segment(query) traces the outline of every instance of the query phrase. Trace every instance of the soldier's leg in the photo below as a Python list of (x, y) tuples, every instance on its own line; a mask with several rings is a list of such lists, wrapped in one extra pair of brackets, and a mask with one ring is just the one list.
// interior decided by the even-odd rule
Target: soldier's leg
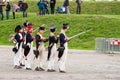
[(49, 59), (48, 64), (48, 71), (52, 69), (51, 66), (51, 59)]
[(66, 61), (67, 57), (67, 50), (65, 50), (62, 57), (61, 58), (59, 62), (59, 68), (60, 72), (65, 72), (66, 67), (65, 66)]
[(28, 70), (33, 70), (31, 68), (31, 64), (32, 60), (31, 60), (33, 52), (33, 49), (31, 48), (29, 53), (28, 54), (25, 59), (25, 69)]
[(20, 62), (20, 66), (25, 66), (25, 60), (24, 49), (22, 47), (22, 50)]
[(17, 52), (14, 57), (14, 66), (20, 66), (19, 59), (19, 53)]
[(40, 58), (39, 62), (40, 60), (40, 64), (39, 64), (42, 69), (43, 65), (43, 57), (44, 51), (42, 49), (40, 52)]
[(52, 54), (51, 63), (51, 67), (53, 71), (54, 69), (54, 65), (56, 57), (57, 50), (56, 45), (54, 45), (52, 50)]
[(21, 47), (20, 45), (18, 52), (15, 54), (14, 59), (14, 65), (15, 67), (13, 68), (17, 69), (21, 68), (20, 65), (21, 53)]

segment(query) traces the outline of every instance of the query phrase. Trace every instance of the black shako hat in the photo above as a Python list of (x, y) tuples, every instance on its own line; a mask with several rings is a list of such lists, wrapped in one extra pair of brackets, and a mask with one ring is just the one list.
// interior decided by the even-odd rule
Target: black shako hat
[(40, 26), (39, 29), (40, 30), (45, 30), (45, 27), (44, 26)]
[(56, 28), (53, 24), (52, 26), (51, 24), (50, 29), (51, 32), (55, 32)]
[(22, 24), (25, 25), (23, 26), (27, 27), (27, 22), (26, 22)]
[(63, 25), (62, 29), (68, 29), (69, 28), (68, 23), (63, 23)]
[(33, 24), (29, 22), (26, 22), (22, 24), (26, 27), (32, 25), (33, 25)]
[(33, 24), (29, 22), (28, 25), (28, 26), (33, 25)]
[(29, 22), (28, 21), (27, 19), (26, 22), (23, 23), (24, 26), (27, 27)]
[(22, 29), (21, 25), (17, 25), (15, 29), (15, 32), (19, 32), (20, 29)]

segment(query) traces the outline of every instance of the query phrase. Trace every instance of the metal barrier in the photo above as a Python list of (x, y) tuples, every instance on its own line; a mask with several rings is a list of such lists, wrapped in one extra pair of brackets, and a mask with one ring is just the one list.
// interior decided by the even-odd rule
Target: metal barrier
[(99, 52), (108, 53), (120, 53), (120, 38), (96, 38), (95, 43), (95, 50)]

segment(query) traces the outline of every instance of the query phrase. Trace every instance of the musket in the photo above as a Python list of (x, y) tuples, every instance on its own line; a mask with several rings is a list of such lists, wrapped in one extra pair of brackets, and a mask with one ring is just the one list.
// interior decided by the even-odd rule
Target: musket
[[(32, 31), (34, 32), (33, 33), (37, 30), (39, 30), (37, 29)], [(44, 33), (49, 31), (47, 30), (45, 30)]]
[(92, 30), (93, 29), (89, 29), (89, 30), (84, 31), (73, 36), (68, 39), (71, 40), (78, 36), (79, 36)]
[[(33, 32), (37, 31), (39, 28), (38, 26), (34, 31), (33, 29)], [(45, 26), (45, 24), (40, 25), (43, 26)]]
[[(34, 30), (33, 29), (33, 33), (39, 29), (39, 27)], [(40, 26), (45, 26), (45, 24), (44, 24)], [(47, 30), (43, 31), (45, 32), (49, 31)]]

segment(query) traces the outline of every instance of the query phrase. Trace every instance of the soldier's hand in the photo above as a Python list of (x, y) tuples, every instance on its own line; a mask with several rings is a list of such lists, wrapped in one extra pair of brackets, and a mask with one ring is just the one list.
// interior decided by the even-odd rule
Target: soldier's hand
[(23, 36), (22, 41), (25, 41), (25, 37), (24, 38)]
[(58, 34), (57, 37), (58, 40), (60, 38)]
[(32, 36), (32, 39), (35, 40), (35, 38), (36, 37)]
[(44, 40), (46, 38), (44, 37), (41, 39)]
[(66, 40), (67, 42), (70, 41), (70, 38), (67, 38)]

